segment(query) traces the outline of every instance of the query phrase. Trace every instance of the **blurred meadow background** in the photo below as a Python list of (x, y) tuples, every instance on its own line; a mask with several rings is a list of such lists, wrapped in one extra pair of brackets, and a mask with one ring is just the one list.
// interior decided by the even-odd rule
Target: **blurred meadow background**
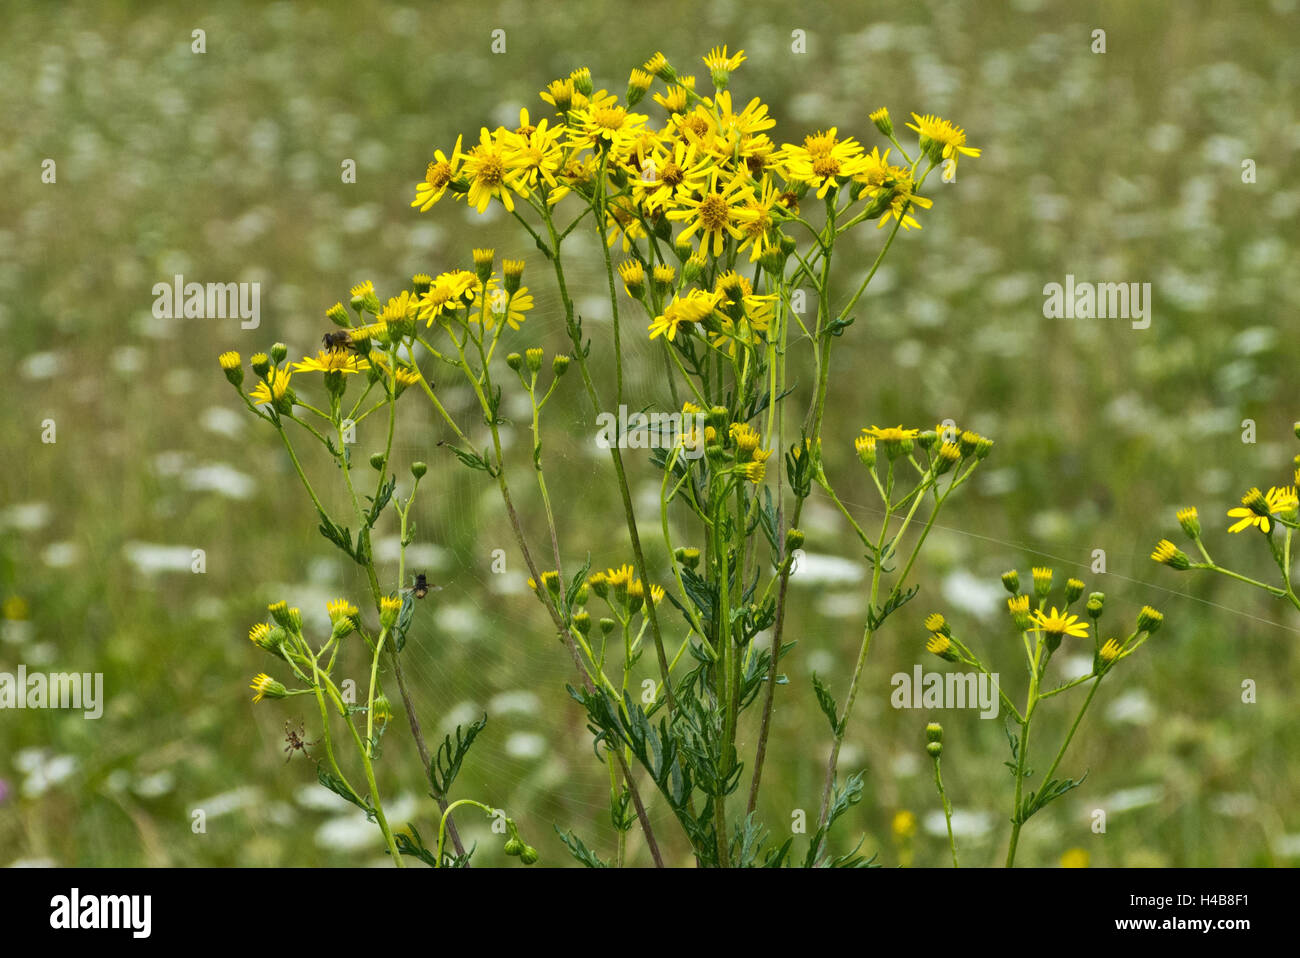
[[(916, 579), (923, 591), (877, 638), (840, 769), (866, 769), (867, 794), (836, 833), (886, 864), (944, 865), (949, 853), (922, 736), (927, 720), (945, 724), (944, 772), (965, 865), (1000, 862), (1008, 835), (1007, 747), (1000, 720), (890, 708), (890, 676), (923, 662), (924, 614), (941, 608), (1022, 701), (1024, 675), (997, 576), (1047, 563), (1107, 594), (1110, 627), (1151, 603), (1167, 624), (1103, 689), (1062, 769), (1088, 780), (1025, 828), (1019, 861), (1050, 866), (1077, 848), (1096, 866), (1287, 865), (1300, 861), (1300, 744), (1294, 710), (1300, 617), (1257, 591), (1158, 566), (1147, 558), (1156, 539), (1177, 532), (1174, 508), (1197, 504), (1216, 559), (1267, 576), (1259, 544), (1226, 535), (1224, 513), (1250, 485), (1284, 484), (1290, 473), (1300, 337), (1285, 331), (1300, 307), (1296, 2), (1144, 4), (1017, 0), (994, 11), (959, 2), (877, 3), (351, 3), (207, 3), (201, 16), (153, 4), (9, 5), (0, 42), (0, 329), (8, 358), (0, 455), (0, 670), (104, 672), (106, 705), (98, 722), (58, 710), (0, 712), (0, 865), (382, 865), (379, 834), (317, 783), (309, 761), (284, 762), (284, 722), (313, 718), (293, 700), (252, 705), (248, 679), (267, 664), (244, 636), (280, 597), (322, 621), (327, 598), (364, 594), (360, 572), (315, 532), (316, 520), (274, 435), (239, 405), (216, 365), (218, 351), (256, 352), (281, 339), (295, 359), (318, 348), (326, 308), (367, 278), (380, 289), (467, 263), (472, 245), (526, 258), (538, 307), (509, 345), (567, 349), (557, 295), (536, 252), (504, 216), (477, 218), (449, 200), (423, 215), (408, 206), (433, 150), (544, 108), (537, 91), (581, 64), (613, 92), (657, 48), (687, 72), (714, 43), (748, 52), (731, 89), (771, 103), (778, 145), (829, 125), (876, 146), (868, 111), (887, 104), (898, 128), (913, 109), (957, 122), (984, 156), (962, 162), (957, 183), (933, 182), (923, 230), (901, 235), (835, 354), (825, 458), (849, 508), (873, 508), (851, 445), (861, 426), (957, 421), (998, 441), (972, 489), (946, 510)], [(532, 596), (493, 488), (435, 446), (445, 435), (424, 404), (410, 404), (397, 442), (399, 478), (413, 459), (430, 462), (410, 565), (443, 587), (425, 602), (403, 659), (430, 739), (487, 711), (490, 720), (454, 790), (508, 810), (549, 865), (571, 864), (552, 823), (609, 854), (608, 781), (565, 685), (573, 667)], [(814, 670), (841, 696), (860, 636), (868, 574), (838, 514), (816, 493), (806, 513), (808, 564), (792, 583), (790, 685), (779, 690), (762, 814), (780, 837), (798, 808), (816, 810), (828, 736), (809, 683)], [(608, 458), (593, 446), (593, 413), (566, 387), (546, 454), (568, 561), (612, 566), (628, 559)], [(242, 331), (237, 320), (156, 320), (151, 287), (180, 273), (189, 281), (261, 283), (261, 328)], [(1153, 284), (1153, 322), (1044, 319), (1042, 287), (1066, 278)], [(437, 830), (400, 711), (379, 768), (390, 820)], [(573, 281), (598, 355), (611, 335), (602, 277), (594, 269)], [(838, 277), (846, 299), (883, 236), (868, 228)], [(636, 347), (629, 394), (660, 400), (652, 351)], [(459, 818), (483, 865), (508, 862), (478, 815)], [(1040, 748), (1061, 734), (1066, 710), (1049, 708)], [(652, 501), (659, 484), (643, 460), (631, 472)], [(380, 527), (376, 552), (396, 559), (396, 530)], [(312, 461), (319, 487), (340, 495), (327, 462)], [(674, 834), (665, 807), (651, 804), (661, 837)], [(899, 811), (916, 816), (914, 835), (893, 828)], [(505, 549), (508, 574), (491, 573), (492, 550)], [(807, 53), (791, 52), (792, 30), (806, 30)], [(1094, 549), (1106, 550), (1107, 573), (1091, 574)], [(206, 30), (206, 54), (191, 52), (192, 30)], [(491, 53), (492, 30), (506, 30), (506, 53)], [(1090, 830), (1096, 808), (1108, 812), (1106, 834)], [(1106, 53), (1092, 53), (1092, 30), (1106, 30)], [(685, 864), (686, 844), (669, 838), (670, 858)], [(1257, 703), (1242, 703), (1243, 680), (1257, 682)], [(192, 549), (205, 550), (206, 572), (191, 572)], [(57, 162), (57, 183), (41, 182), (45, 159)], [(356, 160), (356, 183), (341, 182), (344, 160)], [(41, 442), (44, 420), (56, 421), (57, 442)], [(380, 441), (361, 427), (358, 453)], [(649, 862), (634, 830), (633, 862)], [(515, 461), (528, 468), (522, 430)]]

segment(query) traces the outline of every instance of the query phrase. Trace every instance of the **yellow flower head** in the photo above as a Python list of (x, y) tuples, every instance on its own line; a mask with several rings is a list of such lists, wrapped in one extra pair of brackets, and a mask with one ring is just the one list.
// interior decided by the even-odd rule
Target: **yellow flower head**
[(890, 442), (897, 443), (916, 438), (919, 434), (918, 429), (906, 429), (900, 426), (883, 428), (874, 426), (861, 430), (864, 434), (880, 442)]
[(1102, 662), (1107, 664), (1113, 662), (1119, 655), (1122, 649), (1120, 643), (1114, 638), (1110, 638), (1105, 643), (1100, 650), (1099, 655)]
[(517, 330), (526, 319), (526, 315), (534, 306), (534, 300), (527, 286), (520, 286), (512, 295), (501, 288), (495, 275), (485, 287), (479, 282), (472, 291), (473, 298), (485, 297), (484, 301), (486, 308), (478, 307), (469, 311), (469, 319), (476, 324), (482, 320), (487, 331), (493, 329), (498, 322), (505, 322), (513, 329)]
[(626, 563), (617, 568), (611, 568), (607, 569), (605, 576), (610, 586), (617, 588), (629, 586), (633, 580), (634, 574), (633, 566)]
[(892, 818), (891, 829), (895, 837), (899, 839), (907, 839), (916, 834), (918, 824), (916, 816), (912, 812), (905, 810), (900, 810)]
[(980, 149), (966, 146), (966, 135), (963, 129), (937, 116), (928, 114), (924, 116), (912, 113), (914, 123), (909, 123), (908, 127), (920, 134), (921, 148), (928, 153), (932, 152), (942, 159), (952, 159), (955, 163), (959, 155), (978, 157), (982, 154)]
[(355, 618), (359, 611), (357, 607), (344, 598), (338, 598), (327, 602), (327, 612), (332, 623), (336, 623), (342, 619), (348, 619)]
[(316, 371), (328, 373), (334, 372), (348, 374), (361, 372), (370, 368), (370, 362), (347, 350), (323, 350), (315, 357), (305, 357), (303, 361), (294, 364), (293, 368), (295, 372), (311, 372)]
[(931, 632), (939, 632), (946, 635), (950, 634), (945, 617), (940, 613), (937, 612), (929, 614), (924, 621), (924, 625), (927, 630)]
[(675, 115), (684, 113), (690, 101), (690, 91), (685, 86), (679, 84), (669, 86), (664, 94), (657, 93), (653, 95), (654, 101), (670, 113)]
[(254, 702), (259, 702), (266, 698), (283, 698), (288, 694), (285, 686), (267, 674), (261, 673), (255, 677), (250, 685), (251, 689), (255, 691)]
[(953, 649), (951, 639), (942, 633), (936, 632), (931, 634), (926, 644), (926, 650), (935, 655), (950, 661), (954, 660), (958, 657)]
[(715, 73), (719, 71), (731, 72), (735, 70), (745, 61), (746, 57), (743, 50), (729, 56), (726, 45), (720, 48), (714, 46), (707, 55), (701, 59), (710, 71)]
[(419, 207), (421, 212), (425, 212), (441, 199), (447, 188), (457, 175), (459, 165), (463, 157), (461, 150), (462, 138), (458, 137), (450, 157), (436, 149), (434, 161), (428, 164), (425, 179), (416, 186), (416, 199), (411, 203), (411, 207)]
[(670, 83), (675, 77), (663, 52), (657, 52), (643, 64), (642, 69), (646, 72), (659, 77)]
[(732, 423), (729, 429), (729, 435), (735, 443), (740, 454), (747, 457), (751, 455), (758, 448), (760, 441), (760, 435), (753, 427), (746, 423)]
[(645, 270), (640, 260), (630, 259), (620, 263), (618, 270), (619, 274), (624, 284), (625, 290), (629, 296), (639, 300), (644, 293), (645, 279)]
[(564, 130), (563, 126), (551, 127), (548, 119), (542, 119), (535, 125), (531, 123), (527, 110), (521, 110), (519, 127), (514, 131), (505, 131), (500, 135), (511, 157), (511, 164), (516, 172), (516, 188), (522, 195), (530, 192), (533, 187), (543, 184), (551, 190), (558, 189), (557, 176), (563, 164), (564, 155), (560, 140)]
[(575, 96), (575, 88), (572, 78), (553, 80), (540, 95), (542, 100), (551, 104), (560, 113), (566, 113), (570, 108)]
[(1189, 558), (1168, 539), (1162, 539), (1157, 544), (1151, 555), (1152, 560), (1181, 571), (1190, 567)]
[(571, 142), (580, 147), (607, 148), (615, 158), (625, 157), (631, 144), (641, 133), (650, 117), (645, 115), (631, 112), (614, 102), (598, 104), (595, 100), (585, 108), (573, 110), (568, 119)]
[(262, 405), (271, 404), (284, 399), (288, 391), (292, 371), (273, 367), (267, 370), (266, 381), (258, 382), (249, 395), (255, 405)]
[(701, 322), (713, 313), (717, 300), (717, 294), (694, 289), (689, 291), (685, 297), (676, 297), (664, 308), (664, 312), (655, 318), (649, 327), (649, 338), (653, 339), (664, 334), (669, 341), (675, 341), (678, 332), (683, 326)]
[(462, 170), (471, 182), (466, 196), (468, 203), (480, 213), (484, 213), (493, 198), (497, 198), (508, 211), (515, 210), (511, 192), (514, 188), (517, 174), (517, 165), (508, 144), (503, 137), (496, 137), (484, 127), (480, 131), (480, 142), (465, 155)]
[(708, 189), (698, 196), (685, 197), (681, 199), (682, 208), (669, 211), (668, 219), (685, 221), (688, 225), (678, 236), (679, 243), (698, 233), (701, 253), (710, 251), (714, 257), (721, 256), (727, 237), (742, 241), (745, 237), (739, 227), (739, 211), (753, 194), (753, 190), (745, 175), (737, 174), (723, 180), (721, 168), (715, 168), (711, 174)]
[(1060, 866), (1063, 868), (1085, 868), (1089, 867), (1090, 861), (1090, 855), (1086, 850), (1079, 848), (1072, 848), (1063, 853), (1060, 860)]
[(1036, 625), (1035, 631), (1041, 631), (1052, 637), (1070, 636), (1086, 638), (1090, 624), (1081, 621), (1077, 615), (1069, 614), (1064, 611), (1058, 611), (1054, 606), (1050, 613), (1044, 613), (1040, 610), (1035, 610), (1032, 614), (1033, 621)]
[(458, 270), (442, 274), (435, 278), (428, 289), (420, 298), (417, 316), (431, 326), (434, 321), (448, 315), (449, 311), (459, 309), (465, 305), (465, 299), (475, 287), (478, 279), (473, 272), (466, 270)]
[(839, 184), (841, 178), (851, 178), (863, 172), (868, 167), (861, 145), (851, 137), (840, 140), (835, 127), (805, 137), (802, 145), (784, 144), (778, 162), (787, 179), (805, 184), (817, 191), (818, 198), (824, 198), (829, 190)]
[(1262, 494), (1258, 488), (1252, 488), (1241, 498), (1242, 506), (1231, 509), (1227, 512), (1228, 517), (1240, 519), (1229, 528), (1229, 532), (1235, 533), (1256, 525), (1262, 532), (1268, 533), (1272, 526), (1272, 517), (1279, 514), (1292, 518), (1297, 506), (1297, 497), (1295, 487), (1272, 487), (1267, 494)]

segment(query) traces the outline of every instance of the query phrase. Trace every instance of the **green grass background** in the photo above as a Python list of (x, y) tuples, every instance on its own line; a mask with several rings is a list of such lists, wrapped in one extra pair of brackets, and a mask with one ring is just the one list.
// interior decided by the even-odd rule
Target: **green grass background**
[[(580, 64), (621, 94), (630, 68), (659, 48), (684, 69), (716, 42), (749, 52), (732, 89), (770, 102), (779, 143), (831, 124), (874, 145), (869, 110), (936, 112), (964, 126), (984, 157), (962, 161), (957, 184), (935, 184), (922, 232), (902, 235), (835, 354), (825, 458), (844, 499), (866, 520), (875, 506), (850, 444), (861, 426), (957, 420), (998, 440), (977, 482), (946, 511), (917, 574), (923, 591), (878, 637), (840, 767), (867, 770), (867, 794), (837, 837), (879, 854), (881, 863), (945, 864), (947, 853), (921, 731), (935, 717), (946, 725), (945, 780), (959, 815), (964, 863), (998, 862), (1006, 844), (1010, 781), (1001, 724), (969, 713), (892, 710), (888, 676), (923, 661), (921, 618), (940, 608), (1022, 697), (1017, 640), (996, 608), (998, 573), (1047, 562), (1107, 593), (1110, 629), (1148, 602), (1166, 612), (1167, 627), (1106, 684), (1063, 769), (1088, 781), (1026, 826), (1020, 861), (1048, 865), (1078, 846), (1098, 865), (1289, 865), (1300, 855), (1300, 754), (1293, 708), (1298, 618), (1257, 591), (1165, 570), (1146, 557), (1181, 505), (1198, 504), (1216, 555), (1247, 572), (1268, 574), (1262, 543), (1226, 534), (1222, 514), (1249, 485), (1283, 484), (1290, 474), (1299, 306), (1296, 3), (955, 3), (377, 4), (348, 4), (211, 3), (199, 15), (169, 6), (121, 3), (12, 6), (0, 42), (0, 332), (7, 357), (0, 453), (0, 594), (11, 614), (0, 634), (0, 667), (105, 672), (107, 706), (99, 722), (58, 711), (0, 712), (0, 862), (105, 865), (365, 864), (384, 861), (380, 840), (316, 785), (309, 762), (283, 763), (283, 723), (312, 715), (285, 703), (250, 704), (249, 677), (269, 664), (243, 637), (269, 601), (285, 598), (317, 617), (333, 595), (363, 596), (364, 579), (323, 540), (274, 435), (241, 410), (214, 362), (219, 350), (255, 351), (283, 339), (296, 359), (320, 340), (323, 310), (367, 277), (384, 293), (413, 274), (465, 265), (471, 245), (526, 257), (538, 307), (511, 345), (565, 349), (558, 298), (537, 254), (504, 217), (478, 219), (450, 201), (421, 216), (407, 206), (432, 150), (543, 107), (536, 90)], [(562, 690), (572, 666), (531, 597), (493, 489), (435, 448), (444, 431), (412, 396), (397, 442), (399, 462), (428, 459), (431, 475), (417, 508), (418, 562), (438, 583), (404, 654), (422, 719), (434, 735), (487, 710), (491, 718), (456, 791), (507, 809), (550, 865), (569, 862), (551, 827), (574, 828), (602, 855), (612, 848), (604, 778), (577, 707)], [(798, 808), (815, 815), (828, 736), (809, 684), (814, 669), (843, 697), (865, 610), (862, 583), (802, 585), (792, 590), (790, 687), (781, 689), (762, 812), (779, 837)], [(573, 381), (552, 414), (548, 461), (568, 563), (627, 561), (610, 464), (591, 449), (592, 415)], [(179, 272), (196, 281), (260, 281), (262, 328), (217, 320), (154, 320), (151, 287)], [(1043, 318), (1041, 288), (1065, 278), (1153, 283), (1153, 324)], [(391, 817), (435, 831), (401, 713), (380, 767)], [(842, 521), (816, 496), (806, 522), (809, 552), (859, 560)], [(579, 269), (574, 286), (601, 355), (609, 355), (600, 274)], [(636, 320), (632, 324), (632, 395), (662, 399)], [(841, 258), (841, 302), (882, 240), (871, 228)], [(158, 548), (206, 550), (207, 573), (140, 567)], [(505, 864), (497, 838), (466, 817), (482, 863)], [(664, 805), (651, 808), (672, 861), (688, 861)], [(924, 826), (905, 847), (889, 831), (896, 811), (914, 811)], [(1067, 718), (1058, 699), (1034, 736), (1040, 748), (1060, 735)], [(515, 481), (532, 536), (542, 535), (526, 468)], [(309, 468), (341, 505), (330, 467), (316, 458)], [(367, 455), (382, 438), (363, 425), (357, 450)], [(1093, 549), (1106, 550), (1107, 574), (1089, 574)], [(508, 576), (489, 571), (496, 548), (507, 550)], [(43, 159), (57, 161), (57, 184), (41, 183)], [(791, 53), (791, 31), (807, 31), (807, 53)], [(506, 30), (506, 53), (490, 52), (492, 29)], [(357, 183), (341, 183), (342, 160), (356, 160)], [(41, 443), (42, 420), (56, 420), (57, 443)], [(193, 29), (206, 30), (206, 54), (190, 52)], [(1089, 829), (1097, 808), (1109, 812), (1105, 835)], [(631, 472), (638, 489), (654, 479), (642, 461)], [(1106, 30), (1107, 53), (1089, 50), (1096, 28)], [(1257, 163), (1257, 183), (1242, 183), (1242, 160)], [(1242, 443), (1242, 420), (1257, 423), (1257, 442)], [(1245, 679), (1257, 683), (1257, 703), (1240, 701)], [(191, 831), (194, 809), (208, 813), (205, 833)]]

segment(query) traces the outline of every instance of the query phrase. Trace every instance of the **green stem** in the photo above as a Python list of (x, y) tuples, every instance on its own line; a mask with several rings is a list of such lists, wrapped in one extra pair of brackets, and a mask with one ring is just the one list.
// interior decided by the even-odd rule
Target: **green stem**
[(937, 755), (933, 760), (934, 764), (935, 783), (943, 806), (948, 837), (954, 868), (958, 868), (959, 864), (952, 825), (952, 808), (945, 791), (941, 776), (940, 765), (940, 759)]

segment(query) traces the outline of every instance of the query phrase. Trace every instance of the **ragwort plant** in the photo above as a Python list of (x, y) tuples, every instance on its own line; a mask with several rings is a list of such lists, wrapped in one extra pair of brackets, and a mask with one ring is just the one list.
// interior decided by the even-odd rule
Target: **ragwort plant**
[[(706, 97), (659, 52), (632, 73), (624, 99), (595, 87), (587, 68), (552, 82), (540, 93), (551, 114), (535, 121), (525, 109), (516, 128), (481, 129), (477, 141), (436, 152), (412, 204), (423, 212), (451, 198), (484, 213), (495, 203), (515, 218), (557, 288), (570, 349), (548, 363), (541, 347), (509, 349), (534, 306), (521, 259), (496, 260), (495, 250), (474, 249), (471, 267), (414, 276), (409, 287), (382, 301), (367, 281), (326, 313), (338, 327), (318, 354), (287, 369), (283, 347), (252, 361), (258, 381), (244, 402), (277, 430), (320, 516), (322, 534), (366, 569), (381, 629), (360, 632), (372, 653), (372, 685), (386, 650), (417, 741), (422, 742), (402, 677), (399, 656), (416, 604), (382, 584), (370, 553), (370, 533), (387, 509), (396, 512), (403, 550), (411, 540), (410, 499), (395, 498), (390, 459), (397, 403), (408, 391), (429, 400), (445, 432), (438, 445), (495, 484), (535, 593), (577, 671), (569, 692), (585, 711), (597, 755), (608, 768), (611, 818), (619, 838), (606, 860), (572, 831), (560, 835), (577, 860), (591, 866), (629, 863), (628, 833), (639, 826), (653, 864), (664, 865), (664, 849), (646, 811), (647, 786), (665, 801), (696, 863), (703, 866), (864, 865), (868, 858), (828, 851), (829, 828), (863, 796), (861, 773), (840, 780), (838, 762), (873, 637), (917, 591), (909, 576), (940, 511), (990, 452), (993, 442), (948, 420), (933, 429), (868, 426), (852, 443), (883, 505), (878, 525), (865, 529), (839, 499), (823, 466), (822, 443), (832, 351), (854, 324), (860, 301), (900, 232), (918, 229), (932, 203), (921, 190), (935, 168), (980, 155), (957, 126), (935, 116), (912, 114), (919, 142), (908, 152), (884, 107), (869, 115), (887, 146), (868, 149), (834, 127), (779, 146), (766, 134), (775, 124), (761, 100), (733, 101), (729, 76), (746, 58), (723, 47), (704, 57), (714, 92)], [(806, 850), (773, 841), (756, 815), (782, 660), (795, 644), (786, 638), (788, 586), (803, 536), (799, 524), (814, 487), (840, 510), (872, 566), (868, 611), (842, 706), (819, 678), (811, 691), (830, 728), (818, 817)], [(566, 560), (548, 486), (542, 429), (547, 405), (569, 368), (593, 413), (619, 423), (603, 431), (626, 523), (626, 561), (604, 571)], [(612, 351), (595, 355), (570, 287), (566, 241), (580, 230), (597, 236), (612, 322)], [(299, 428), (339, 466), (351, 498), (356, 532), (327, 513), (305, 477), (286, 429)], [(623, 338), (638, 334), (657, 348), (664, 392), (653, 415), (622, 411), (655, 407), (654, 397), (627, 395)], [(882, 238), (874, 261), (845, 297), (833, 284), (841, 238), (873, 221)], [(377, 422), (386, 437), (372, 494), (361, 497), (343, 430)], [(531, 411), (529, 461), (509, 468), (501, 411), (503, 389), (521, 389)], [(654, 553), (633, 507), (629, 473), (638, 467), (657, 475), (660, 492)], [(446, 367), (473, 392), (482, 420), (460, 421), (440, 398), (432, 367)], [(537, 488), (548, 535), (540, 544), (529, 539), (515, 504), (515, 482), (526, 473)], [(318, 674), (333, 637), (319, 652), (298, 648), (290, 664), (325, 708), (334, 695)], [(737, 728), (751, 710), (758, 730), (752, 757), (739, 753)], [(306, 377), (323, 386), (327, 402), (312, 406), (298, 391)], [(446, 788), (422, 747), (435, 797), (446, 807)], [(221, 363), (237, 387), (243, 379), (239, 356), (226, 353)], [(634, 111), (650, 95), (660, 120)], [(613, 387), (598, 385), (594, 369), (612, 369)], [(649, 450), (640, 463), (630, 463), (623, 448)], [(343, 402), (352, 380), (361, 382), (359, 399)], [(459, 732), (447, 755), (463, 758)], [(809, 288), (815, 309), (800, 308)]]
[[(934, 612), (923, 621), (929, 635), (925, 649), (945, 661), (971, 666), (997, 686), (1001, 707), (1016, 726), (1006, 730), (1012, 758), (1005, 763), (1014, 780), (1010, 810), (1011, 830), (1006, 861), (1007, 868), (1014, 865), (1022, 827), (1033, 815), (1082, 784), (1084, 778), (1056, 777), (1060, 765), (1103, 681), (1118, 664), (1136, 652), (1163, 625), (1163, 614), (1148, 605), (1139, 610), (1134, 628), (1124, 636), (1101, 639), (1100, 622), (1105, 610), (1105, 594), (1092, 591), (1081, 608), (1089, 621), (1069, 609), (1084, 596), (1085, 586), (1081, 579), (1069, 578), (1064, 585), (1062, 605), (1047, 602), (1053, 591), (1054, 570), (1045, 566), (1032, 568), (1032, 592), (1021, 592), (1019, 574), (1014, 569), (1003, 574), (1002, 583), (1010, 594), (1006, 606), (1011, 620), (1021, 637), (1028, 680), (1024, 706), (1018, 708), (998, 683), (998, 677), (953, 629), (941, 613)], [(1029, 763), (1032, 725), (1039, 706), (1051, 698), (1087, 686), (1087, 690), (1046, 771), (1039, 776), (1037, 788), (1026, 788), (1036, 771)], [(1092, 632), (1092, 665), (1086, 673), (1048, 687), (1048, 666), (1062, 644), (1087, 639)], [(933, 722), (926, 728), (927, 751), (934, 763), (935, 784), (943, 805), (953, 863), (958, 866), (958, 854), (951, 823), (952, 809), (940, 774), (943, 730)]]
[[(318, 744), (290, 740), (290, 749), (322, 744), (326, 756), (316, 764), (319, 783), (360, 808), (378, 827), (395, 866), (403, 866), (403, 856), (415, 857), (432, 866), (467, 866), (474, 851), (464, 847), (450, 813), (458, 806), (472, 805), (504, 823), (505, 850), (530, 865), (538, 860), (537, 852), (522, 841), (515, 823), (490, 806), (467, 798), (452, 802), (447, 797), (471, 744), (486, 724), (486, 718), (455, 730), (431, 756), (410, 699), (399, 658), (414, 615), (414, 602), (428, 592), (421, 575), (414, 588), (384, 592), (371, 548), (371, 533), (388, 506), (397, 515), (400, 531), (397, 583), (405, 582), (405, 552), (415, 533), (408, 517), (427, 466), (421, 462), (411, 464), (413, 483), (405, 502), (394, 496), (396, 477), (387, 475), (395, 424), (395, 402), (412, 382), (412, 370), (399, 364), (394, 347), (387, 355), (376, 350), (366, 359), (332, 348), (286, 369), (287, 348), (276, 343), (268, 353), (251, 356), (251, 366), (259, 380), (249, 394), (242, 393), (243, 369), (239, 356), (231, 351), (219, 356), (221, 367), (252, 413), (275, 429), (320, 517), (320, 533), (366, 570), (379, 628), (368, 627), (357, 605), (342, 597), (326, 604), (331, 629), (325, 641), (314, 644), (306, 632), (301, 611), (281, 600), (269, 606), (270, 620), (254, 624), (248, 637), (255, 646), (275, 657), (301, 687), (290, 687), (265, 672), (253, 679), (254, 702), (311, 695), (318, 706), (322, 734)], [(404, 834), (393, 829), (386, 818), (373, 767), (394, 712), (381, 684), (380, 661), (387, 652), (433, 797), (440, 810), (436, 850), (429, 850), (413, 823)], [(285, 422), (295, 424), (327, 452), (341, 472), (358, 527), (355, 541), (345, 519), (330, 516), (303, 469)], [(359, 496), (346, 432), (381, 407), (388, 411), (385, 452), (372, 455), (369, 464), (379, 475), (371, 495)], [(370, 659), (365, 704), (353, 703), (334, 678), (341, 670), (340, 654), (349, 655), (346, 639), (358, 634)], [(341, 721), (365, 776), (364, 792), (353, 785), (338, 758), (333, 728)], [(295, 372), (322, 372), (327, 403), (324, 410), (300, 397), (289, 383)], [(367, 373), (368, 387), (345, 414), (346, 376)], [(375, 390), (383, 397), (363, 413), (360, 409)], [(299, 415), (298, 409), (320, 421), (315, 424)]]

